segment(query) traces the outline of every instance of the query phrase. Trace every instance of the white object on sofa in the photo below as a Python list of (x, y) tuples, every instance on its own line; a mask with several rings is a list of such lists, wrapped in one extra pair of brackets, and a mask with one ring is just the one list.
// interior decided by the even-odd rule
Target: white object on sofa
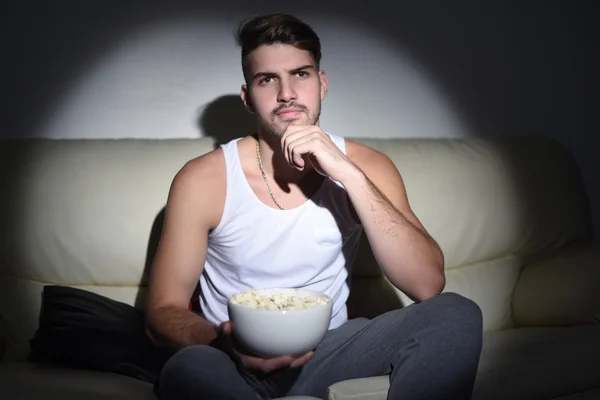
[[(566, 149), (543, 137), (505, 137), (489, 139), (358, 139), (388, 155), (402, 173), (412, 208), (442, 248), (446, 256), (447, 290), (462, 294), (478, 303), (484, 313), (484, 345), (474, 395), (474, 399), (573, 398), (597, 394), (600, 387), (600, 248), (591, 242), (592, 226), (588, 202), (576, 164)], [(36, 330), (43, 284), (57, 284), (74, 286), (143, 308), (147, 268), (160, 231), (160, 219), (172, 178), (185, 162), (214, 148), (212, 138), (155, 140), (6, 140), (0, 142), (0, 222), (0, 315), (3, 319), (0, 373), (0, 390), (17, 390), (25, 397), (39, 393), (53, 393), (55, 398), (86, 395), (102, 399), (118, 392), (125, 398), (152, 398), (151, 386), (133, 379), (104, 373), (41, 368), (22, 363), (28, 351), (28, 341)], [(390, 286), (380, 272), (364, 239), (354, 270), (349, 305), (351, 314), (371, 317), (391, 309), (411, 304), (407, 297)], [(388, 384), (387, 376), (333, 383), (327, 395), (330, 399), (385, 400)], [(20, 386), (23, 381), (36, 382), (26, 390)]]

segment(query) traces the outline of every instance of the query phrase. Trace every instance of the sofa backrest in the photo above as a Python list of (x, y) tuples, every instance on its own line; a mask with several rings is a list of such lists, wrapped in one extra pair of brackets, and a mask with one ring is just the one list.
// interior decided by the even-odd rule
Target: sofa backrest
[[(585, 192), (578, 165), (566, 148), (556, 142), (540, 136), (504, 136), (491, 138), (441, 139), (359, 139), (358, 141), (379, 150), (391, 158), (403, 176), (411, 206), (425, 227), (441, 246), (445, 256), (447, 282), (445, 291), (454, 291), (473, 299), (483, 310), (484, 332), (512, 327), (511, 302), (512, 291), (525, 261), (541, 257), (573, 242), (588, 240), (594, 235), (588, 199)], [(384, 279), (372, 255), (367, 251), (362, 251), (355, 265), (353, 285), (360, 290), (353, 290), (350, 305), (356, 312), (370, 317), (398, 306), (410, 304), (411, 300), (391, 287)], [(364, 297), (373, 299), (372, 304), (363, 304)]]
[[(22, 358), (27, 351), (28, 341), (36, 329), (42, 289), (45, 284), (61, 284), (86, 289), (142, 308), (147, 274), (160, 233), (162, 215), (172, 179), (185, 162), (214, 148), (215, 142), (210, 138), (197, 139), (141, 140), (5, 140), (0, 143), (0, 281), (0, 317), (4, 322), (5, 358)], [(493, 139), (355, 139), (387, 154), (402, 173), (412, 207), (425, 226), (440, 244), (446, 256), (447, 288), (474, 299), (483, 310), (486, 331), (511, 327), (510, 298), (524, 258), (538, 255), (571, 242), (591, 237), (592, 232), (588, 204), (576, 164), (563, 147), (540, 137), (504, 137)], [(370, 316), (411, 302), (387, 283), (376, 266), (365, 239), (355, 265), (350, 306), (352, 313)]]
[(0, 313), (5, 319), (9, 344), (5, 358), (22, 358), (27, 351), (29, 339), (36, 330), (42, 289), (45, 284), (68, 285), (87, 290), (142, 308), (148, 269), (160, 234), (162, 214), (172, 179), (186, 161), (212, 150), (215, 144), (212, 138), (167, 140), (7, 140), (0, 142), (0, 218), (2, 224), (0, 236)]

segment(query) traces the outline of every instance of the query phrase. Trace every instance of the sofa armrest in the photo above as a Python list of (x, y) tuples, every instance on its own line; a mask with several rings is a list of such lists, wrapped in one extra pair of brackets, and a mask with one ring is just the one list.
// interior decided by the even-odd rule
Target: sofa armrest
[(512, 304), (514, 321), (517, 326), (558, 326), (600, 323), (600, 245), (590, 242), (569, 247), (543, 260), (534, 262), (525, 266), (513, 292)]

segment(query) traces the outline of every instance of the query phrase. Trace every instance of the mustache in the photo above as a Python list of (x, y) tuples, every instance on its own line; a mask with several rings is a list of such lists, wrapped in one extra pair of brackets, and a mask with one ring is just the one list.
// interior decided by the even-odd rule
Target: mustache
[(274, 116), (282, 110), (285, 109), (290, 109), (288, 108), (296, 109), (300, 111), (305, 111), (306, 113), (306, 107), (302, 105), (294, 103), (290, 103), (288, 104), (283, 104), (276, 108), (272, 113), (273, 117)]

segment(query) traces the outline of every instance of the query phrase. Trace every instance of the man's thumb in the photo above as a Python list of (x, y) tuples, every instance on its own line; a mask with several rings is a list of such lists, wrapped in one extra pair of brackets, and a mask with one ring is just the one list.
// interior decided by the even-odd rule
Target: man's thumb
[(232, 330), (231, 322), (227, 321), (222, 324), (222, 330), (226, 335), (230, 335)]

